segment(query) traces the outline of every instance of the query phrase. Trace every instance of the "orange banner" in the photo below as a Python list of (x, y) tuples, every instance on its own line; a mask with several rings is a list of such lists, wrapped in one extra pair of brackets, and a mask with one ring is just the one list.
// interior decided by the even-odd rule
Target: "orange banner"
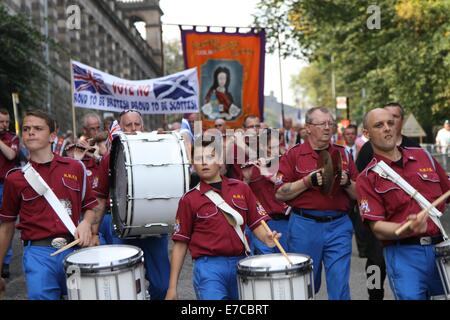
[(213, 126), (215, 119), (222, 118), (227, 121), (228, 127), (233, 128), (242, 127), (245, 118), (250, 115), (255, 115), (263, 121), (264, 85), (265, 41), (265, 32), (253, 30), (247, 33), (210, 32), (209, 28), (204, 32), (194, 30), (181, 30), (185, 63), (186, 68), (197, 67), (199, 76), (200, 98), (200, 109), (204, 123), (204, 127), (208, 128)]

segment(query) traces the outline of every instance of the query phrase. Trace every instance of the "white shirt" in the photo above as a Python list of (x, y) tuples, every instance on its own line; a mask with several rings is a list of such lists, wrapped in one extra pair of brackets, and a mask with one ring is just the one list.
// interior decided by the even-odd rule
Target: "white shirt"
[(354, 145), (350, 147), (351, 146), (345, 146), (345, 149), (347, 153), (353, 157), (353, 160), (356, 160), (357, 154), (356, 144), (354, 144)]
[(450, 146), (450, 131), (445, 129), (446, 128), (443, 128), (439, 130), (437, 135), (436, 138), (436, 144), (437, 144), (441, 147), (440, 149), (441, 153), (446, 153), (446, 149)]

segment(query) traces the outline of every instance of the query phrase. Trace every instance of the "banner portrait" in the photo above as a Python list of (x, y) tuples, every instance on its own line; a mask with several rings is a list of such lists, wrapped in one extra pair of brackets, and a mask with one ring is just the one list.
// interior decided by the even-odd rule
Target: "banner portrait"
[(199, 113), (198, 99), (198, 77), (196, 68), (191, 69), (160, 78), (148, 80), (131, 81), (116, 77), (76, 61), (71, 60), (72, 78), (73, 106), (80, 108), (87, 108), (115, 112), (119, 112), (130, 109), (136, 110), (143, 114)]
[(202, 119), (208, 127), (212, 127), (214, 120), (221, 118), (227, 121), (229, 127), (241, 127), (246, 116), (254, 115), (263, 120), (264, 86), (265, 40), (265, 32), (252, 29), (246, 33), (237, 32), (233, 33), (225, 32), (224, 28), (219, 32), (212, 32), (208, 27), (206, 32), (198, 31), (195, 27), (191, 30), (181, 29), (183, 49), (186, 68), (198, 67), (200, 94), (199, 100)]

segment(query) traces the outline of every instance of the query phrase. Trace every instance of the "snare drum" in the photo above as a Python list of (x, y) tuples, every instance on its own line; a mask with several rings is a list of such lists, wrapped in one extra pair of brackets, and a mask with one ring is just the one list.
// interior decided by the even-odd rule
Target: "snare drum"
[(166, 234), (173, 232), (179, 199), (189, 190), (189, 164), (183, 140), (178, 133), (157, 134), (157, 132), (150, 133), (139, 133), (132, 135), (120, 134), (120, 138), (115, 139), (112, 146), (110, 166), (111, 178), (110, 182), (111, 207), (114, 229), (120, 238), (139, 238), (147, 236)]
[(146, 300), (145, 279), (145, 275), (143, 263), (143, 251), (136, 247), (127, 245), (107, 245), (82, 249), (74, 252), (66, 257), (64, 262), (69, 300)]
[(435, 246), (436, 262), (443, 286), (446, 298), (450, 300), (450, 240), (447, 240), (441, 243), (440, 243)]
[(238, 284), (240, 300), (307, 300), (314, 299), (314, 295), (313, 274), (312, 270), (313, 266), (312, 259), (305, 255), (288, 253), (288, 256), (294, 265), (290, 265), (282, 254), (272, 254), (253, 256), (241, 260), (237, 266)]

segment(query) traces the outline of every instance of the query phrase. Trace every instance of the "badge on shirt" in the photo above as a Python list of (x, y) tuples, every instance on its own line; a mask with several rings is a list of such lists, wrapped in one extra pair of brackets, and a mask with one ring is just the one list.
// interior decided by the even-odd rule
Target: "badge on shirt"
[(90, 170), (86, 170), (86, 174), (89, 178), (92, 174), (92, 171)]
[(71, 215), (72, 217), (72, 205), (70, 200), (66, 199), (64, 199), (60, 200), (61, 203), (66, 210), (70, 217)]
[(362, 199), (360, 202), (360, 213), (362, 214), (366, 214), (370, 212), (371, 211), (369, 206), (368, 201), (367, 199)]
[(97, 176), (95, 176), (92, 183), (92, 188), (95, 189), (98, 187), (98, 183), (99, 179)]
[(267, 212), (266, 211), (259, 201), (256, 201), (256, 205), (257, 211), (261, 216), (263, 216), (267, 215)]
[(177, 233), (180, 231), (181, 226), (179, 220), (180, 219), (176, 219), (176, 221), (174, 227), (174, 232)]
[(282, 174), (278, 174), (276, 178), (275, 185), (278, 185), (276, 186), (283, 184), (283, 176)]

